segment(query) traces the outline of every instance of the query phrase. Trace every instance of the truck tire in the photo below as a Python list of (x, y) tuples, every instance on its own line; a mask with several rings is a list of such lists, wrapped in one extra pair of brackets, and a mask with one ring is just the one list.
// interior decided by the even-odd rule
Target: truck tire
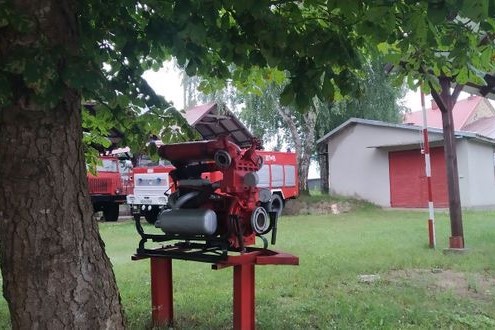
[(276, 194), (272, 194), (271, 199), (269, 203), (269, 210), (272, 212), (277, 212), (278, 217), (280, 217), (282, 213), (284, 205), (284, 203), (282, 197), (278, 194), (274, 193)]
[(108, 203), (103, 206), (103, 216), (105, 220), (105, 221), (114, 222), (118, 220), (119, 212), (119, 204), (115, 203)]
[(144, 212), (144, 216), (146, 220), (149, 224), (153, 224), (156, 222), (159, 211), (160, 213), (160, 209), (158, 206), (154, 206), (150, 209), (152, 210), (145, 210)]

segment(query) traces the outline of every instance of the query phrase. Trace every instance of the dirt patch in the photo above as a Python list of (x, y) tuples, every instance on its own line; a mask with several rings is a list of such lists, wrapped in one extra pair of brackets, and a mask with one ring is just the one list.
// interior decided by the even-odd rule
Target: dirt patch
[(394, 283), (402, 283), (406, 282), (411, 285), (424, 287), (433, 292), (451, 292), (461, 297), (486, 300), (495, 298), (495, 278), (487, 274), (457, 272), (452, 270), (434, 269), (430, 270), (420, 269), (409, 269), (407, 270), (397, 270), (391, 271), (384, 275), (384, 279)]
[(328, 201), (308, 202), (303, 200), (297, 199), (292, 200), (288, 200), (284, 208), (283, 214), (290, 215), (310, 215), (339, 214), (349, 212), (353, 209), (353, 203), (346, 201), (336, 202), (338, 201)]

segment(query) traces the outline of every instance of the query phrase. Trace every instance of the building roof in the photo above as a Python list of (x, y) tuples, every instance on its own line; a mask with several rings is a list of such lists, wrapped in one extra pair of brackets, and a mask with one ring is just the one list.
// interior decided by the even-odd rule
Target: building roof
[(490, 138), (495, 139), (495, 117), (489, 117), (485, 118), (481, 118), (467, 125), (463, 128), (463, 132), (464, 131), (474, 132)]
[(242, 148), (249, 147), (254, 139), (253, 135), (227, 107), (223, 105), (220, 106), (216, 103), (207, 103), (209, 104), (200, 105), (186, 110), (184, 116), (190, 126), (196, 129), (205, 140), (210, 140), (227, 134), (233, 141), (235, 143)]
[[(403, 124), (399, 124), (389, 123), (381, 121), (364, 119), (358, 118), (351, 118), (330, 132), (325, 135), (317, 141), (317, 145), (328, 142), (332, 138), (340, 133), (346, 129), (350, 127), (358, 124), (379, 127), (383, 127), (417, 131), (422, 131), (422, 127), (417, 125)], [(479, 142), (491, 144), (495, 144), (495, 139), (481, 135), (477, 133), (464, 131), (454, 131), (456, 138), (464, 138), (473, 139)], [(443, 136), (442, 129), (434, 128), (428, 128), (428, 133)], [(385, 145), (381, 146), (371, 146), (376, 148), (383, 147), (389, 147), (389, 145)], [(398, 144), (393, 146), (396, 147), (401, 146)], [(434, 140), (439, 141), (439, 138)]]
[[(466, 99), (461, 100), (456, 103), (452, 112), (453, 116), (455, 130), (461, 130), (474, 112), (479, 104), (483, 99), (483, 97), (477, 96), (471, 96)], [(436, 103), (432, 102), (432, 106), (427, 111), (427, 121), (428, 127), (441, 128), (443, 127), (442, 122), (442, 114)], [(423, 124), (423, 115), (422, 111), (418, 111), (407, 114), (403, 124), (412, 124), (422, 126)]]

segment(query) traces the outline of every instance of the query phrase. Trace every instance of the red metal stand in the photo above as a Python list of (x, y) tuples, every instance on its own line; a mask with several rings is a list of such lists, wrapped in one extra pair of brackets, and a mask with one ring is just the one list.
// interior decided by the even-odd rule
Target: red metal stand
[(156, 326), (172, 326), (173, 322), (173, 293), (172, 270), (172, 261), (170, 258), (154, 257), (150, 257), (151, 283), (152, 316), (153, 324)]
[(238, 329), (255, 330), (255, 266), (252, 264), (234, 265), (233, 292), (233, 328)]
[[(299, 265), (299, 258), (293, 255), (260, 248), (248, 248), (248, 252), (237, 255), (231, 255), (225, 260), (212, 265), (212, 269), (220, 269), (233, 266), (233, 329), (238, 330), (255, 330), (255, 265)], [(173, 323), (173, 301), (172, 278), (172, 259), (168, 257), (154, 257), (151, 258), (151, 268), (152, 321), (154, 326), (171, 326)], [(135, 255), (132, 260), (139, 260), (147, 257)]]

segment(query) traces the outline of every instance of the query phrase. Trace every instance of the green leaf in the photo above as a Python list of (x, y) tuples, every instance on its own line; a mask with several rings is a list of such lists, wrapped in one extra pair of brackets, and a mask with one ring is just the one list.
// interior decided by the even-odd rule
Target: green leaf
[(462, 68), (461, 68), (455, 77), (456, 82), (459, 84), (464, 85), (468, 82), (469, 82), (469, 72), (467, 68), (468, 67), (464, 67)]
[(429, 74), (426, 74), (425, 76), (426, 80), (432, 87), (432, 88), (438, 92), (442, 91), (441, 90), (441, 88), (439, 80), (437, 76)]
[(489, 1), (485, 0), (464, 0), (460, 9), (462, 16), (473, 19), (478, 21), (484, 18), (488, 17), (489, 5)]
[(440, 24), (445, 22), (447, 15), (447, 10), (446, 6), (443, 6), (433, 5), (430, 3), (428, 10), (428, 18), (432, 24)]
[(62, 73), (62, 78), (67, 85), (75, 89), (80, 90), (84, 90), (82, 89), (97, 91), (101, 90), (103, 85), (102, 78), (100, 71), (95, 69), (91, 64), (85, 63), (76, 59), (70, 62), (72, 63), (66, 67)]
[(31, 88), (38, 94), (46, 92), (49, 86), (54, 80), (58, 78), (56, 71), (52, 63), (49, 62), (48, 58), (44, 57), (40, 57), (38, 58), (34, 58), (28, 61), (25, 66), (23, 73), (23, 77), (25, 82), (27, 86)]
[(280, 102), (282, 106), (287, 106), (295, 102), (295, 94), (293, 88), (294, 87), (290, 84), (289, 84), (287, 85), (286, 85), (282, 92), (280, 96)]
[(323, 81), (321, 90), (322, 92), (323, 99), (329, 101), (333, 101), (333, 100), (335, 96), (335, 91), (334, 86), (332, 81), (333, 77), (333, 73), (327, 71), (325, 74)]

